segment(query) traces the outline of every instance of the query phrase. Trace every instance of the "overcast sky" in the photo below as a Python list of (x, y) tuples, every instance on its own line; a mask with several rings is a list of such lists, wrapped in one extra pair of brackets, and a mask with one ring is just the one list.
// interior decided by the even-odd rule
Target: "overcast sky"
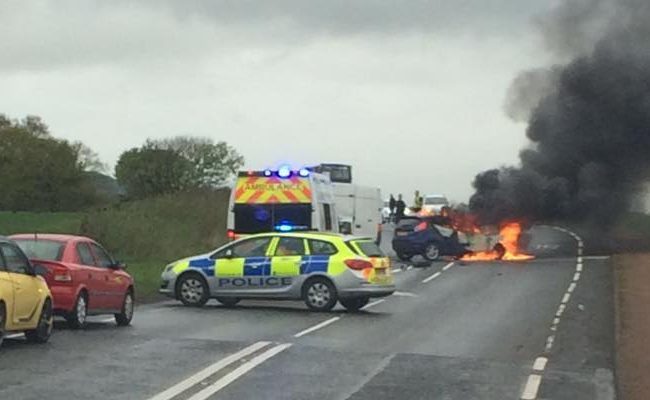
[(246, 157), (246, 168), (266, 168), (285, 161), (296, 165), (332, 162), (353, 164), (356, 182), (380, 186), (384, 194), (402, 192), (410, 199), (415, 188), (427, 193), (445, 193), (455, 200), (465, 201), (472, 191), (470, 183), (477, 171), (516, 162), (519, 149), (525, 146), (524, 125), (509, 120), (502, 109), (508, 86), (520, 70), (545, 64), (545, 56), (532, 19), (549, 6), (547, 0), (383, 0), (227, 0), (184, 1), (0, 0), (0, 112), (17, 119), (31, 113), (42, 117), (57, 137), (86, 142), (112, 167), (123, 150), (142, 144), (145, 139), (187, 134), (227, 141)]

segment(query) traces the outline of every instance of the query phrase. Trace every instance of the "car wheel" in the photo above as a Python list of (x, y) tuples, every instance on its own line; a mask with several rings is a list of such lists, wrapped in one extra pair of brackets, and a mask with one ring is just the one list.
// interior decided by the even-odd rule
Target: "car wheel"
[(127, 326), (131, 323), (134, 313), (134, 298), (133, 294), (131, 290), (126, 293), (122, 307), (121, 312), (117, 314), (114, 314), (116, 322), (118, 326)]
[(200, 307), (206, 304), (209, 298), (209, 287), (203, 278), (197, 274), (187, 274), (182, 276), (177, 285), (177, 296), (185, 306)]
[(30, 342), (37, 343), (46, 343), (49, 339), (51, 335), (53, 327), (53, 316), (51, 300), (47, 299), (44, 304), (39, 319), (36, 329), (26, 331), (25, 334), (26, 339)]
[(4, 339), (5, 333), (5, 325), (6, 313), (5, 309), (4, 304), (0, 303), (0, 346), (1, 346)]
[(314, 278), (306, 282), (303, 293), (303, 298), (308, 308), (315, 311), (320, 311), (322, 312), (331, 310), (337, 302), (337, 295), (335, 287), (329, 280), (322, 278)]
[(85, 328), (87, 320), (88, 303), (88, 299), (86, 294), (83, 292), (78, 295), (73, 310), (66, 314), (65, 317), (68, 326), (74, 329), (81, 329)]
[(217, 297), (216, 300), (222, 304), (227, 307), (233, 307), (240, 302), (241, 298), (231, 297)]
[(340, 299), (339, 301), (343, 307), (344, 307), (349, 311), (354, 312), (358, 311), (362, 308), (367, 305), (369, 301), (369, 297), (360, 297), (362, 298)]
[(399, 260), (407, 262), (411, 260), (413, 256), (408, 254), (401, 253), (397, 253), (397, 256)]
[(424, 253), (422, 254), (425, 259), (429, 261), (433, 261), (437, 260), (440, 256), (440, 251), (438, 247), (434, 244), (430, 243), (425, 249)]

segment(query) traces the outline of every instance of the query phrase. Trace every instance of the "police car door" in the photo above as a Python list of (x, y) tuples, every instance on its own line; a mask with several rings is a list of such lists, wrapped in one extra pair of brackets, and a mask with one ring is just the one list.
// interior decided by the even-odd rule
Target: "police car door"
[(287, 289), (293, 285), (301, 273), (301, 263), (306, 252), (304, 239), (297, 237), (279, 237), (276, 243), (271, 264), (271, 276), (278, 278), (279, 288)]
[(235, 292), (255, 292), (265, 287), (265, 280), (270, 274), (270, 257), (268, 257), (267, 252), (273, 237), (269, 236), (264, 236), (241, 241), (215, 254), (215, 278), (213, 288), (215, 292), (226, 291), (230, 293)]

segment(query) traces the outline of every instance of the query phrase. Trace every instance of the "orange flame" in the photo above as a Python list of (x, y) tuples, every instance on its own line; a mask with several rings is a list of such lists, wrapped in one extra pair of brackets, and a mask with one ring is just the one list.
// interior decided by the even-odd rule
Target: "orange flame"
[(461, 260), (468, 261), (482, 261), (499, 260), (497, 259), (512, 261), (530, 260), (534, 258), (534, 256), (526, 254), (519, 254), (518, 243), (521, 232), (521, 225), (518, 223), (510, 223), (503, 226), (500, 231), (501, 240), (500, 244), (503, 248), (502, 252), (497, 250), (477, 252), (462, 257)]

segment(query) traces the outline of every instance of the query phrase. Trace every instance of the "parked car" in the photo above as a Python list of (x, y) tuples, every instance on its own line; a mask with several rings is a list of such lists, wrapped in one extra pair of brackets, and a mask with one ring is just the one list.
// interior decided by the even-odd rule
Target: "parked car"
[(426, 259), (430, 261), (436, 260), (442, 256), (450, 256), (459, 257), (469, 252), (465, 244), (460, 242), (458, 234), (455, 230), (445, 227), (436, 223), (439, 217), (406, 217), (401, 219), (395, 228), (394, 236), (392, 242), (393, 249), (400, 260), (407, 261), (416, 255), (421, 255)]
[(119, 326), (130, 325), (133, 316), (135, 291), (133, 278), (125, 271), (126, 266), (118, 262), (100, 245), (91, 239), (79, 236), (47, 234), (22, 234), (10, 236), (33, 262), (46, 268), (47, 272), (44, 276), (52, 293), (54, 314), (63, 316), (72, 328), (83, 328), (86, 324), (88, 315), (114, 314), (116, 322)]
[(7, 332), (24, 332), (28, 341), (42, 343), (47, 342), (51, 335), (53, 323), (52, 318), (52, 301), (51, 294), (44, 279), (39, 275), (37, 269), (15, 243), (5, 237), (0, 237), (0, 346)]

